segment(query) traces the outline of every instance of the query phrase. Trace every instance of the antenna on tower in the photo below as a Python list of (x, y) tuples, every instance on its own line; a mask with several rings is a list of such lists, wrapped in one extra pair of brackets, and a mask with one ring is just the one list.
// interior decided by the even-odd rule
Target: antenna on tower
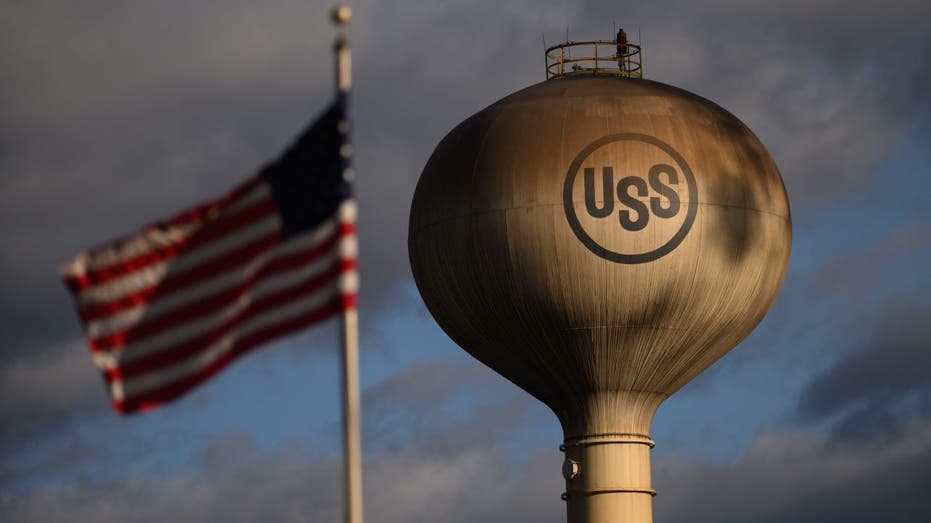
[[(641, 52), (642, 53), (642, 43), (640, 26), (638, 24), (638, 46), (640, 50), (640, 54)], [(640, 70), (641, 76), (643, 73), (643, 61), (642, 54), (641, 54), (640, 61)]]
[[(566, 37), (565, 41), (568, 45), (569, 41), (569, 26), (570, 25), (566, 24)], [(571, 58), (571, 48), (567, 48), (568, 58)]]

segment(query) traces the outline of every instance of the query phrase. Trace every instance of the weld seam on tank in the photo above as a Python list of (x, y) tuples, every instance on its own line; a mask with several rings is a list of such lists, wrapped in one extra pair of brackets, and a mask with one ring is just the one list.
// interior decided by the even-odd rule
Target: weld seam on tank
[(647, 435), (632, 433), (603, 433), (570, 438), (565, 440), (564, 444), (560, 445), (559, 449), (564, 452), (571, 447), (584, 447), (597, 445), (625, 443), (630, 444), (641, 444), (646, 445), (652, 449), (655, 447), (655, 442)]
[(734, 209), (750, 211), (768, 215), (790, 222), (792, 221), (790, 216), (781, 214), (777, 212), (759, 208), (740, 205), (711, 202), (698, 202), (699, 205), (724, 207)]
[[(451, 215), (435, 221), (422, 224), (413, 230), (418, 232), (453, 221), (478, 216), (483, 216), (491, 214), (518, 210), (542, 208), (557, 207), (565, 207), (565, 203), (553, 203), (551, 204), (536, 204), (516, 205), (512, 207), (482, 211), (471, 211), (463, 214)], [(694, 203), (700, 206), (716, 206), (756, 212), (779, 218), (787, 222), (791, 223), (791, 218), (773, 211), (740, 205), (701, 201), (692, 202), (685, 200), (680, 203), (687, 204)]]
[(584, 489), (573, 489), (563, 493), (561, 495), (562, 500), (566, 501), (573, 496), (592, 496), (601, 494), (622, 493), (629, 493), (648, 494), (655, 498), (658, 492), (654, 489), (646, 487), (619, 487), (607, 487), (603, 488), (586, 490)]

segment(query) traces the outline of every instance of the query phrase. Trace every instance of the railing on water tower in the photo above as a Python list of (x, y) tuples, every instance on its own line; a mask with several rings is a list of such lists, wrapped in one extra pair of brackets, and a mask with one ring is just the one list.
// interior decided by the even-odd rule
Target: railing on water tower
[(629, 43), (619, 46), (617, 42), (612, 40), (599, 40), (595, 41), (568, 42), (547, 48), (545, 52), (546, 58), (546, 80), (578, 76), (595, 75), (636, 78), (642, 78), (643, 68), (642, 64), (641, 49), (639, 45)]

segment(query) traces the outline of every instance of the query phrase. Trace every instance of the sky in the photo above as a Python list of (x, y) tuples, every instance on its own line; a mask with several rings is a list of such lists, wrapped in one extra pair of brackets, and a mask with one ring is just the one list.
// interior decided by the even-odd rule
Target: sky
[[(655, 521), (910, 522), (931, 520), (931, 208), (931, 6), (924, 0), (690, 2), (365, 0), (356, 2), (349, 33), (354, 55), (353, 121), (360, 211), (362, 352), (366, 513), (369, 522), (564, 522), (559, 423), (543, 405), (461, 351), (434, 323), (414, 287), (407, 256), (407, 218), (416, 181), (435, 144), (457, 123), (518, 89), (544, 80), (543, 43), (612, 37), (612, 23), (642, 37), (645, 76), (701, 95), (733, 112), (759, 136), (781, 169), (792, 209), (793, 251), (786, 283), (767, 317), (744, 342), (660, 406), (651, 431)], [(0, 521), (337, 521), (341, 510), (340, 430), (337, 327), (333, 320), (245, 357), (204, 387), (153, 413), (123, 418), (112, 412), (56, 267), (82, 250), (224, 192), (279, 152), (333, 97), (330, 4), (308, 0), (164, 2), (0, 0), (0, 274), (0, 498)]]

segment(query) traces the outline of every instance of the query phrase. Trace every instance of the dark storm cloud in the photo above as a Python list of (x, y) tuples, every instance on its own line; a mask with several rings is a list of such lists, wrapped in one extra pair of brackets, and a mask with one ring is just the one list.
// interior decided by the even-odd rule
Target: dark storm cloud
[[(810, 302), (814, 300), (833, 300), (839, 302), (838, 313), (845, 317), (854, 317), (857, 310), (873, 310), (877, 303), (890, 291), (907, 294), (925, 285), (931, 285), (931, 276), (916, 270), (931, 262), (931, 224), (919, 220), (903, 221), (882, 237), (850, 247), (833, 249), (827, 253), (826, 260), (812, 271), (803, 275), (804, 281), (799, 283), (800, 299)], [(904, 195), (898, 201), (905, 201), (910, 196)], [(912, 275), (906, 278), (895, 278), (897, 276)]]
[(813, 379), (801, 396), (798, 406), (798, 417), (808, 422), (825, 419), (834, 420), (833, 437), (840, 441), (882, 439), (905, 430), (905, 425), (917, 411), (927, 413), (931, 410), (931, 365), (931, 301), (912, 303), (900, 300), (875, 318), (874, 332), (866, 334), (859, 346)]
[(397, 15), (400, 6), (380, 2), (368, 11), (359, 10), (360, 25), (353, 33), (356, 57), (355, 103), (356, 137), (359, 152), (360, 242), (363, 254), (360, 270), (365, 280), (365, 299), (378, 308), (395, 299), (396, 282), (410, 277), (406, 240), (410, 201), (421, 170), (440, 139), (460, 121), (512, 91), (543, 79), (539, 61), (527, 58), (540, 56), (540, 30), (558, 27), (566, 10), (554, 2), (533, 2), (525, 0), (483, 9), (464, 3), (419, 3), (404, 16)]
[(914, 422), (896, 439), (865, 448), (827, 445), (810, 435), (786, 433), (764, 435), (756, 440), (744, 456), (736, 463), (715, 466), (671, 457), (654, 461), (654, 485), (659, 493), (654, 502), (657, 522), (686, 520), (698, 522), (749, 521), (756, 523), (842, 521), (846, 523), (895, 522), (925, 521), (931, 513), (931, 504), (925, 492), (931, 478), (931, 426), (926, 420)]
[(167, 3), (130, 9), (117, 1), (81, 4), (5, 3), (0, 7), (0, 68), (16, 72), (5, 86), (0, 118), (3, 154), (0, 158), (0, 227), (5, 243), (0, 265), (4, 274), (18, 276), (0, 281), (0, 312), (6, 320), (1, 361), (38, 351), (41, 344), (78, 334), (70, 303), (56, 275), (58, 265), (81, 249), (130, 231), (224, 190), (279, 150), (313, 110), (309, 100), (324, 102), (328, 84), (310, 81), (307, 67), (282, 67), (308, 59), (326, 63), (328, 49), (297, 48), (298, 27), (327, 27), (310, 14), (302, 25), (289, 18), (280, 21), (269, 9), (254, 13), (241, 8), (174, 10)]

